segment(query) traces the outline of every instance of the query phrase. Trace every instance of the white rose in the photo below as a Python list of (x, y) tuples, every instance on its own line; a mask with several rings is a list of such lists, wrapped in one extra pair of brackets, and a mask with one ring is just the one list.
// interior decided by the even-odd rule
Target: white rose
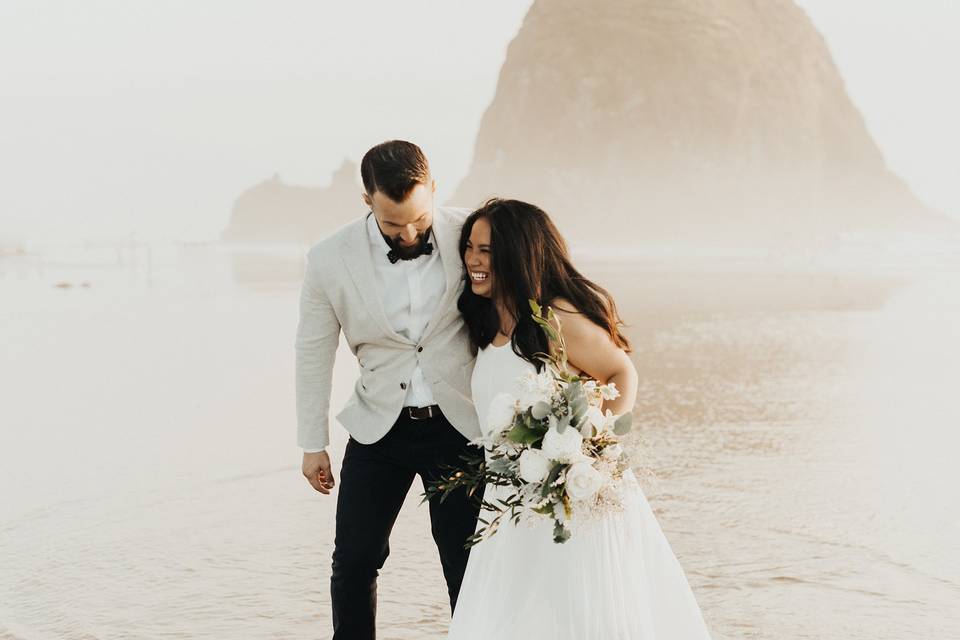
[(539, 402), (544, 402), (552, 405), (552, 399), (556, 389), (556, 380), (551, 372), (546, 368), (538, 374), (530, 373), (520, 378), (517, 385), (519, 407), (521, 411), (526, 411)]
[(602, 475), (588, 463), (584, 462), (573, 464), (566, 474), (565, 485), (565, 489), (570, 498), (577, 501), (591, 499), (596, 495), (602, 484)]
[(512, 426), (516, 409), (514, 398), (510, 394), (504, 393), (500, 393), (491, 400), (488, 410), (485, 428), (488, 435), (499, 434)]
[(519, 474), (522, 479), (529, 483), (533, 483), (542, 482), (547, 476), (551, 467), (549, 460), (540, 450), (536, 449), (528, 448), (521, 453), (519, 460)]
[(558, 432), (556, 428), (550, 427), (544, 436), (541, 447), (544, 455), (551, 460), (565, 463), (580, 459), (583, 439), (579, 431), (570, 427), (566, 428), (563, 433)]

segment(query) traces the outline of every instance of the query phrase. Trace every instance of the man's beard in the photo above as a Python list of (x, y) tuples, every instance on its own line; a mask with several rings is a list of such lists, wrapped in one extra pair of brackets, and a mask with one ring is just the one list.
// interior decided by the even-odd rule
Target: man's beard
[(402, 245), (398, 240), (381, 233), (385, 241), (392, 251), (403, 260), (408, 260), (416, 258), (422, 254), (425, 247), (428, 243), (432, 230), (432, 225), (417, 236), (419, 241), (410, 246)]

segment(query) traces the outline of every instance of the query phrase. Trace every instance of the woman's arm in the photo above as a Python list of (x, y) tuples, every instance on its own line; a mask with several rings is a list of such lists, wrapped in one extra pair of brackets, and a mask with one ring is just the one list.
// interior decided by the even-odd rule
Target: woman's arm
[(615, 344), (605, 329), (595, 324), (586, 316), (575, 311), (569, 303), (563, 300), (556, 300), (552, 305), (554, 312), (561, 322), (561, 327), (566, 345), (567, 357), (570, 364), (603, 384), (614, 383), (621, 394), (617, 399), (605, 402), (603, 407), (618, 415), (632, 411), (635, 403), (638, 387), (638, 376), (635, 368), (627, 353)]

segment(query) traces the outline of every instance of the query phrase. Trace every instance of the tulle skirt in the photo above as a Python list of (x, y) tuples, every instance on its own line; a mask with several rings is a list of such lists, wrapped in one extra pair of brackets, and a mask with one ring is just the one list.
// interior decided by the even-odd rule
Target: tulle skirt
[(546, 519), (532, 527), (505, 522), (496, 534), (473, 547), (449, 630), (449, 640), (709, 640), (709, 635), (700, 610), (681, 567), (671, 549), (635, 477), (628, 470), (624, 509), (575, 530), (571, 539), (559, 545), (552, 541), (553, 522)]

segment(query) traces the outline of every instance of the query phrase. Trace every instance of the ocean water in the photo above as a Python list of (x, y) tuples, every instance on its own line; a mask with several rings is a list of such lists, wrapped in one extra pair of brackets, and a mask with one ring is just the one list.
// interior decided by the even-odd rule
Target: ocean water
[[(293, 354), (299, 253), (229, 252), (218, 247), (108, 247), (0, 259), (0, 639), (217, 638), (329, 638), (329, 575), (335, 499), (315, 493), (300, 475), (293, 406)], [(722, 258), (587, 265), (586, 270), (616, 295), (632, 341), (642, 387), (628, 448), (637, 466), (650, 472), (644, 488), (685, 570), (716, 638), (950, 639), (960, 637), (960, 466), (955, 462), (960, 443), (960, 258), (922, 263), (802, 265)], [(395, 528), (379, 591), (379, 636), (396, 640), (443, 638), (448, 617), (440, 568), (416, 482)], [(357, 367), (342, 344), (333, 388), (334, 406), (345, 400)], [(335, 425), (332, 452), (337, 466), (347, 436)]]

